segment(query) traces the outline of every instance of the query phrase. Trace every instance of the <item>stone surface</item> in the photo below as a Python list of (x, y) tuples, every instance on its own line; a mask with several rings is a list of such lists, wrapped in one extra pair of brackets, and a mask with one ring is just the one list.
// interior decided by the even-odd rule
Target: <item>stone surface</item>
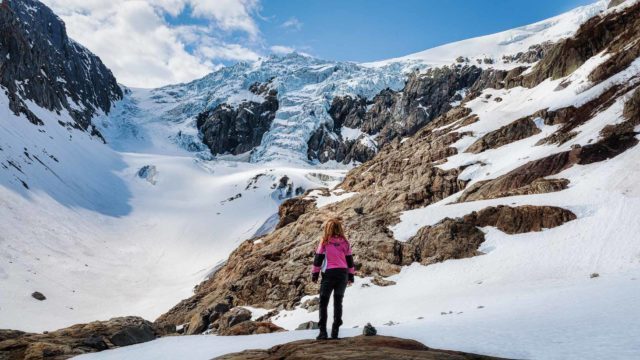
[(37, 334), (8, 330), (0, 330), (0, 359), (15, 360), (27, 359), (32, 360), (49, 359), (53, 360), (66, 359), (72, 356), (150, 341), (160, 335), (160, 331), (150, 322), (138, 317), (123, 317), (111, 319), (107, 321), (97, 321), (86, 324), (80, 324), (42, 334)]
[(466, 152), (475, 153), (479, 153), (489, 149), (494, 149), (507, 144), (532, 136), (541, 132), (534, 122), (534, 116), (519, 119), (494, 131), (489, 132), (475, 142), (464, 151)]
[(420, 359), (431, 360), (496, 359), (498, 358), (446, 350), (432, 349), (416, 341), (384, 336), (359, 336), (355, 337), (345, 338), (338, 341), (328, 341), (302, 340), (275, 346), (266, 350), (249, 350), (238, 353), (223, 355), (215, 359), (254, 360), (286, 360), (319, 359), (382, 360), (394, 359), (401, 360), (416, 360)]
[(384, 287), (387, 286), (395, 285), (397, 283), (394, 281), (385, 279), (379, 276), (374, 276), (374, 277), (371, 282), (375, 285)]
[(312, 330), (319, 329), (319, 327), (318, 322), (313, 321), (309, 321), (301, 324), (295, 329), (298, 330)]
[(218, 332), (218, 335), (225, 336), (237, 336), (242, 335), (263, 334), (277, 332), (282, 332), (286, 330), (270, 322), (259, 322), (248, 320), (249, 321), (244, 321), (222, 330)]

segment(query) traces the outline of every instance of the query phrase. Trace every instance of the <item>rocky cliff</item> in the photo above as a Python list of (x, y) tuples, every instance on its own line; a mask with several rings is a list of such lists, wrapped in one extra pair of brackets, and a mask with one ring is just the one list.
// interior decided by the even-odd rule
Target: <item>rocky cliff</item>
[(208, 146), (213, 155), (228, 153), (237, 155), (251, 150), (260, 144), (264, 133), (268, 131), (278, 109), (277, 90), (271, 88), (268, 84), (253, 83), (248, 90), (259, 99), (252, 101), (244, 101), (234, 107), (226, 103), (219, 104), (214, 109), (200, 113), (197, 117), (196, 125), (202, 137), (202, 141)]
[(42, 120), (28, 108), (26, 102), (31, 101), (42, 108), (57, 112), (67, 111), (76, 122), (71, 125), (87, 131), (91, 126), (91, 118), (99, 111), (108, 113), (113, 102), (122, 98), (123, 94), (111, 72), (100, 59), (85, 48), (68, 37), (63, 21), (41, 2), (34, 0), (5, 0), (0, 5), (0, 84), (5, 90), (9, 99), (9, 107), (16, 114), (22, 114), (34, 124), (41, 124)]

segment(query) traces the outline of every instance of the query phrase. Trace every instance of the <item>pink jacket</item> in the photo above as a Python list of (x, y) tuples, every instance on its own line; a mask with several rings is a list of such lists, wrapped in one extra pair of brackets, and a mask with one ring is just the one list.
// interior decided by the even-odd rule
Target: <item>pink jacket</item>
[(312, 273), (318, 273), (322, 270), (323, 272), (329, 269), (339, 268), (348, 269), (350, 274), (354, 274), (355, 272), (351, 247), (349, 243), (345, 238), (339, 237), (331, 237), (326, 244), (320, 244), (317, 249), (313, 267), (312, 268)]

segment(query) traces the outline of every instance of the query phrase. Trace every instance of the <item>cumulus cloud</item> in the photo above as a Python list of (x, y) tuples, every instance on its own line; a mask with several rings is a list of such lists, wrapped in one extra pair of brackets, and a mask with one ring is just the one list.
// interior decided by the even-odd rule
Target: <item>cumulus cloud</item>
[[(252, 61), (258, 58), (258, 53), (238, 43), (227, 43), (219, 32), (235, 32), (246, 37), (248, 44), (259, 42), (260, 31), (252, 16), (259, 10), (259, 0), (51, 0), (42, 0), (49, 6), (65, 21), (69, 35), (98, 55), (114, 73), (119, 82), (132, 87), (155, 87), (167, 84), (188, 81), (202, 76), (219, 67), (222, 60), (238, 61)], [(179, 26), (168, 24), (164, 15), (179, 16), (189, 5), (192, 16), (210, 20), (210, 26)]]
[(281, 24), (281, 27), (288, 29), (295, 30), (300, 30), (302, 27), (303, 23), (295, 17), (291, 17)]

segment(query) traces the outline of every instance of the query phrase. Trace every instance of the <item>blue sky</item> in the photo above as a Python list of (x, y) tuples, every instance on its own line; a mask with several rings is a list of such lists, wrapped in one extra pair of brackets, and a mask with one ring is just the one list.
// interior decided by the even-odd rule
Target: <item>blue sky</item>
[(329, 60), (366, 61), (382, 60), (406, 55), (450, 42), (493, 33), (536, 22), (596, 0), (272, 0), (43, 0), (65, 21), (70, 36), (97, 54), (123, 84), (134, 87), (153, 87), (192, 80), (203, 76), (220, 67), (240, 61), (252, 61), (272, 53), (284, 54), (294, 50)]
[[(528, 24), (557, 15), (582, 5), (591, 4), (594, 0), (537, 0), (533, 1), (515, 0), (359, 0), (264, 0), (255, 17), (263, 38), (270, 44), (279, 44), (326, 59), (358, 61), (371, 61), (401, 56), (450, 42), (501, 31)], [(173, 23), (203, 23), (207, 20), (190, 18), (188, 9), (176, 18), (168, 19)]]

